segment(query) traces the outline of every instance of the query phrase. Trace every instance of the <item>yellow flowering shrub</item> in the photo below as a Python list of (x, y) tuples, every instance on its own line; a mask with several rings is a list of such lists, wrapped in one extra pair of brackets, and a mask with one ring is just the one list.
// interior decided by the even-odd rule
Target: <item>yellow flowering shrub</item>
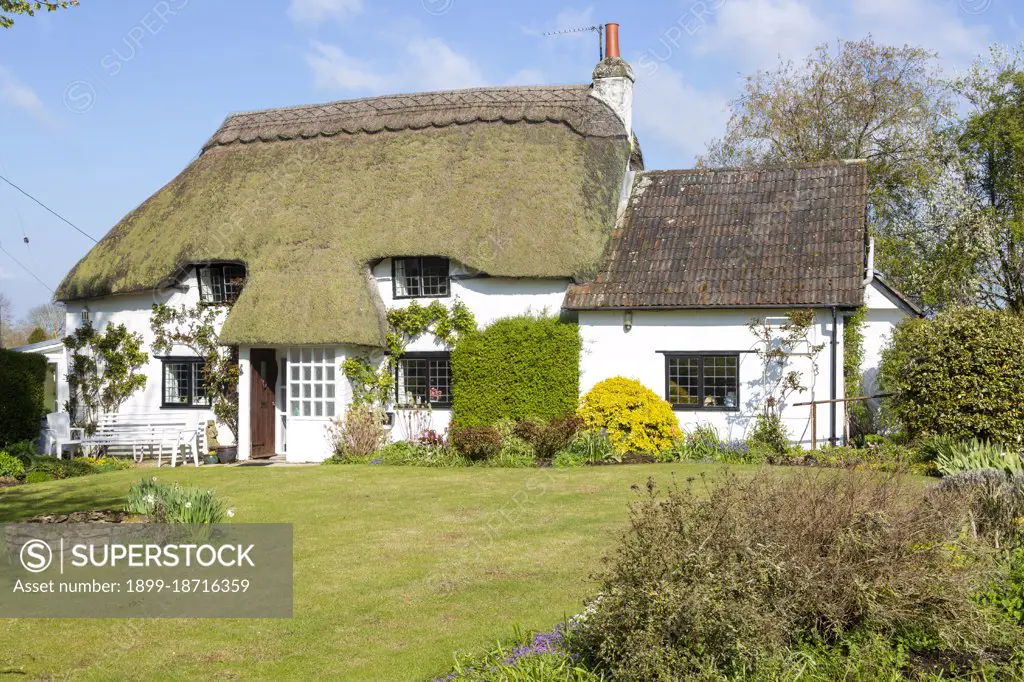
[(679, 434), (678, 423), (669, 403), (638, 381), (621, 377), (613, 377), (597, 383), (582, 399), (579, 412), (586, 429), (606, 429), (608, 437), (617, 450), (622, 453), (637, 452), (655, 454), (669, 447)]

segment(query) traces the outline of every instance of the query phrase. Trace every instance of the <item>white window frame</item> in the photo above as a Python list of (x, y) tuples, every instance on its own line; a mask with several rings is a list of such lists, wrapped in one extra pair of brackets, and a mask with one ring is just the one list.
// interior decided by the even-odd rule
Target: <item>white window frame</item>
[(307, 347), (289, 347), (286, 366), (288, 374), (287, 379), (286, 413), (290, 419), (303, 419), (322, 420), (335, 418), (338, 414), (339, 390), (339, 358), (334, 347)]

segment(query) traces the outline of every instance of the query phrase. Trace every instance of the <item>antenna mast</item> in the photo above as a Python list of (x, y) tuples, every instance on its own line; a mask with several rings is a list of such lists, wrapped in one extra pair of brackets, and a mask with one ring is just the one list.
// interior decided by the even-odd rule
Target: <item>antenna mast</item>
[(545, 32), (543, 35), (548, 36), (557, 36), (585, 32), (596, 32), (598, 37), (599, 61), (603, 61), (604, 57), (603, 40), (604, 25), (594, 25), (594, 26), (566, 29), (558, 31)]

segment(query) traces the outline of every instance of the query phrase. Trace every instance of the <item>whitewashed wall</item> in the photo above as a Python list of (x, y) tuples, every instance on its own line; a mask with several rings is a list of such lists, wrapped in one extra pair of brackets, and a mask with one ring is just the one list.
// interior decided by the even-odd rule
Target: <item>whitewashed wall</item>
[[(878, 383), (878, 372), (881, 362), (882, 351), (888, 345), (896, 325), (912, 316), (906, 307), (893, 298), (875, 281), (867, 287), (865, 295), (867, 310), (863, 327), (863, 354), (862, 369), (865, 393), (871, 395), (879, 393), (881, 389)], [(872, 400), (869, 405), (876, 412), (884, 406), (884, 400)]]
[[(701, 424), (712, 424), (724, 440), (746, 438), (763, 403), (763, 365), (755, 353), (756, 339), (746, 326), (752, 317), (769, 317), (781, 322), (785, 312), (777, 310), (681, 310), (677, 311), (633, 311), (632, 328), (626, 332), (623, 311), (580, 311), (579, 321), (583, 344), (581, 363), (581, 391), (585, 393), (602, 379), (619, 376), (637, 379), (662, 397), (666, 397), (665, 352), (713, 352), (734, 351), (739, 353), (740, 405), (737, 411), (675, 410), (682, 430), (689, 431)], [(811, 442), (810, 407), (794, 407), (791, 403), (830, 399), (832, 318), (830, 310), (818, 310), (809, 343), (824, 345), (817, 358), (820, 373), (814, 378), (809, 357), (793, 357), (789, 369), (800, 371), (808, 391), (791, 396), (781, 415), (793, 440), (809, 447)], [(836, 397), (843, 397), (842, 370), (842, 317), (840, 313), (837, 325)], [(830, 435), (830, 411), (827, 405), (818, 406), (817, 433), (819, 443), (827, 442)], [(837, 409), (836, 434), (841, 438), (844, 430), (843, 409)]]
[[(143, 339), (143, 351), (150, 356), (144, 368), (147, 379), (145, 388), (133, 394), (118, 411), (122, 414), (152, 413), (173, 409), (175, 413), (185, 417), (189, 423), (201, 428), (209, 420), (215, 420), (212, 411), (207, 408), (162, 408), (162, 364), (160, 358), (155, 355), (152, 346), (154, 338), (150, 325), (152, 307), (156, 302), (176, 306), (192, 306), (198, 302), (198, 288), (194, 271), (184, 280), (182, 290), (168, 289), (136, 294), (121, 295), (67, 302), (66, 330), (69, 335), (82, 324), (82, 309), (88, 307), (93, 327), (100, 331), (110, 324), (124, 324), (129, 331), (139, 333)], [(233, 435), (225, 428), (219, 427), (218, 438), (221, 443), (233, 443)], [(181, 356), (195, 356), (194, 352), (184, 347), (177, 347), (168, 355)], [(61, 390), (67, 395), (66, 374), (59, 377)]]

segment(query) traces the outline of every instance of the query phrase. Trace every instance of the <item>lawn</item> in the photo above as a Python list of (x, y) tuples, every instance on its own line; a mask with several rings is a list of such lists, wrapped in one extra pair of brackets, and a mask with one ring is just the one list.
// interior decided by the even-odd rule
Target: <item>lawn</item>
[[(93, 680), (266, 679), (425, 680), (448, 671), (453, 650), (477, 650), (511, 634), (514, 626), (546, 628), (580, 609), (582, 599), (595, 589), (588, 577), (625, 523), (631, 484), (642, 484), (651, 476), (664, 483), (714, 468), (702, 465), (613, 466), (578, 469), (436, 469), (350, 465), (329, 467), (183, 468), (144, 473), (214, 489), (236, 513), (233, 522), (288, 522), (294, 524), (295, 617), (288, 620), (0, 620), (0, 678)], [(120, 507), (127, 489), (143, 472), (128, 471), (0, 490), (0, 521), (12, 521), (43, 513)]]

